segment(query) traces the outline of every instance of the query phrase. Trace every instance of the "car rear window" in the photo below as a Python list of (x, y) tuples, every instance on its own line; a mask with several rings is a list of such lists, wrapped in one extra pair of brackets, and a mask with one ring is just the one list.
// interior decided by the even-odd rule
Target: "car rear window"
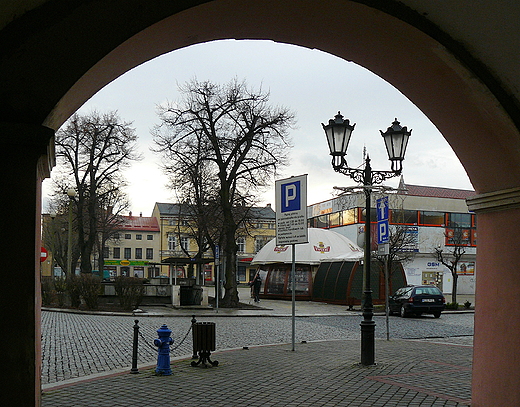
[(420, 295), (425, 295), (423, 294), (430, 295), (442, 295), (442, 294), (438, 288), (434, 287), (422, 287), (420, 288), (416, 288), (415, 294)]

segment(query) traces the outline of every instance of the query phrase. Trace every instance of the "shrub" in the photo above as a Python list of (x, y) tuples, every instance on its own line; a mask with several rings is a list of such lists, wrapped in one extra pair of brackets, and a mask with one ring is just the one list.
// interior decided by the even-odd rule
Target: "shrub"
[(72, 308), (78, 308), (81, 304), (81, 293), (80, 280), (79, 276), (73, 274), (67, 276), (66, 282), (67, 292), (68, 292)]
[(42, 278), (41, 284), (42, 300), (42, 305), (45, 306), (51, 306), (54, 301), (54, 300), (56, 293), (53, 282), (51, 278)]
[(456, 302), (450, 302), (452, 303), (447, 303), (446, 305), (446, 309), (455, 310), (457, 310), (459, 308), (459, 304)]
[(98, 306), (98, 300), (100, 292), (101, 286), (101, 278), (92, 274), (82, 274), (80, 277), (80, 292), (88, 309), (96, 309)]
[(66, 289), (67, 291), (66, 279), (63, 277), (55, 277), (54, 281), (54, 285), (57, 298), (58, 306), (62, 308), (65, 304)]
[(138, 308), (141, 303), (144, 296), (145, 289), (144, 284), (144, 279), (133, 277), (124, 277), (120, 276), (115, 278), (115, 285), (114, 285), (117, 296), (118, 296), (121, 307), (125, 309), (133, 309)]

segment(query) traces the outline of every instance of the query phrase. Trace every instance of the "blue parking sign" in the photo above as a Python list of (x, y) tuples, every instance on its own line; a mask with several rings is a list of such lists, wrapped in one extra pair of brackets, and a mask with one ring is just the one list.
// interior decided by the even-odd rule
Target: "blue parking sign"
[(301, 192), (300, 181), (290, 182), (292, 183), (281, 184), (281, 212), (299, 211), (301, 208), (301, 198), (300, 200)]

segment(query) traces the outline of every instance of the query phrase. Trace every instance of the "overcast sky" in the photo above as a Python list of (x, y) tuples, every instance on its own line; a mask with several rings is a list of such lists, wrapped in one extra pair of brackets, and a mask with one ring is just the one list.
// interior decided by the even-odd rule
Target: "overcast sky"
[[(461, 164), (446, 141), (424, 114), (394, 87), (364, 68), (321, 51), (266, 41), (247, 41), (225, 40), (196, 45), (172, 52), (141, 65), (109, 84), (84, 104), (79, 113), (88, 113), (95, 109), (101, 112), (117, 110), (123, 121), (132, 121), (139, 138), (139, 145), (145, 160), (135, 164), (125, 173), (130, 185), (128, 191), (132, 213), (150, 217), (155, 202), (174, 202), (174, 196), (166, 187), (167, 181), (159, 166), (160, 158), (148, 150), (152, 144), (150, 130), (158, 121), (156, 110), (158, 104), (179, 99), (178, 86), (194, 78), (225, 84), (235, 77), (253, 87), (269, 91), (271, 104), (285, 106), (295, 112), (297, 123), (291, 135), (294, 146), (290, 153), (291, 163), (280, 178), (308, 174), (308, 204), (316, 203), (332, 198), (333, 186), (353, 186), (354, 182), (345, 176), (334, 172), (330, 164), (331, 160), (321, 123), (327, 123), (338, 111), (356, 124), (346, 156), (351, 168), (361, 165), (364, 145), (371, 158), (373, 170), (389, 170), (390, 166), (379, 130), (385, 131), (396, 118), (412, 132), (403, 166), (405, 183), (466, 189), (473, 189)], [(273, 187), (263, 194), (261, 204), (274, 203), (274, 180)], [(397, 186), (398, 179), (386, 181), (386, 185)], [(48, 193), (48, 179), (44, 183), (44, 195)]]

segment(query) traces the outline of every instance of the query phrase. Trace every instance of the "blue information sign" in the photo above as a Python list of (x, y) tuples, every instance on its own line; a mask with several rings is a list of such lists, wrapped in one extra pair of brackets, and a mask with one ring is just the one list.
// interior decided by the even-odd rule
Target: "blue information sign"
[(383, 244), (388, 243), (390, 235), (389, 232), (389, 208), (388, 197), (386, 196), (382, 198), (376, 200), (377, 210), (377, 217), (378, 223), (377, 236), (378, 244)]

